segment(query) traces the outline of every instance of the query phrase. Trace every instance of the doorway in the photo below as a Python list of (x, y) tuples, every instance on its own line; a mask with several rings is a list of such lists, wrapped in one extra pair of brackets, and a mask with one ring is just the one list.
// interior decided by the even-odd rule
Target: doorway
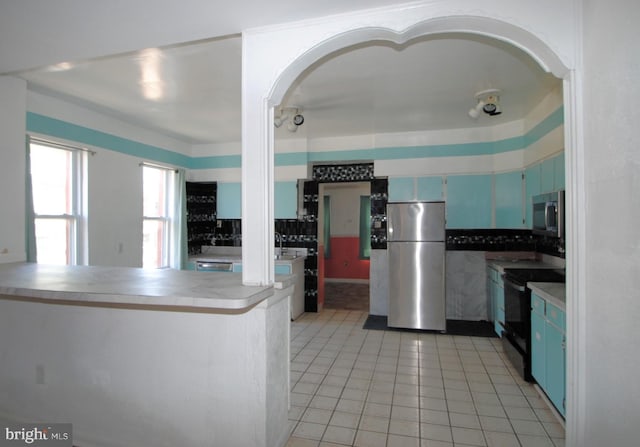
[(344, 183), (331, 183), (319, 185), (319, 194), (322, 199), (322, 209), (318, 227), (318, 236), (322, 251), (323, 274), (321, 279), (324, 292), (324, 308), (369, 312), (370, 244), (370, 205), (371, 187), (370, 182), (346, 182)]

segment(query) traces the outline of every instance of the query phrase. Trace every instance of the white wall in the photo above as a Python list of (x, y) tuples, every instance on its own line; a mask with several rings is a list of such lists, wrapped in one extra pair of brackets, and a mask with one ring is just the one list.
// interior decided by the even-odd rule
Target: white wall
[(179, 446), (270, 447), (284, 445), (288, 436), (287, 413), (289, 378), (289, 288), (279, 291), (247, 312), (234, 314), (189, 312), (33, 303), (0, 298), (0, 357), (3, 361), (0, 371), (0, 420), (73, 422), (73, 444), (90, 447)]
[[(79, 144), (96, 152), (88, 156), (87, 191), (87, 217), (88, 261), (89, 265), (136, 267), (142, 267), (142, 173), (141, 162), (155, 160), (92, 145)], [(27, 111), (128, 140), (185, 155), (190, 156), (191, 146), (185, 143), (121, 121), (111, 117), (59, 99), (29, 91), (26, 100), (22, 99), (22, 115), (24, 120), (26, 106)], [(42, 138), (78, 145), (69, 133), (69, 139), (56, 136), (52, 137), (45, 134), (35, 134)], [(20, 156), (25, 153), (21, 149)], [(21, 197), (21, 204), (25, 200)]]
[(12, 77), (0, 76), (0, 263), (22, 261), (26, 259), (25, 248), (25, 168), (26, 164), (25, 147), (26, 105), (26, 82)]
[(324, 190), (324, 195), (331, 196), (331, 237), (343, 237), (347, 236), (354, 237), (359, 237), (360, 199), (361, 195), (370, 196), (370, 183), (357, 183), (352, 183), (321, 185)]
[(636, 0), (622, 0), (610, 2), (587, 0), (584, 4), (584, 111), (585, 115), (584, 152), (577, 155), (584, 161), (586, 189), (583, 203), (578, 204), (585, 212), (586, 244), (583, 255), (587, 262), (585, 290), (577, 297), (585, 308), (584, 339), (582, 345), (585, 349), (583, 369), (577, 372), (585, 381), (586, 399), (584, 409), (586, 420), (580, 446), (590, 447), (611, 446), (637, 446), (639, 441), (640, 385), (638, 378), (640, 359), (634, 348), (640, 336), (640, 294), (637, 280), (640, 276), (640, 139), (640, 113), (638, 108), (640, 68), (637, 45), (639, 36), (640, 9)]
[(143, 205), (142, 190), (142, 169), (139, 165), (140, 159), (103, 149), (95, 149), (97, 153), (88, 159), (88, 227), (89, 265), (136, 267), (142, 267), (142, 209)]
[[(303, 137), (276, 140), (273, 147), (277, 156), (292, 153), (305, 154), (304, 163), (314, 159), (343, 160), (346, 152), (352, 157), (359, 150), (386, 148), (396, 148), (401, 155), (404, 148), (470, 144), (501, 141), (523, 136), (563, 106), (562, 85), (546, 95), (523, 119), (487, 127), (344, 136), (310, 139)], [(564, 150), (564, 127), (560, 125), (525, 149), (473, 156), (446, 156), (415, 158), (375, 159), (375, 171), (377, 176), (413, 176), (490, 173), (518, 170), (550, 157)], [(193, 169), (189, 171), (189, 181), (241, 182), (241, 167), (222, 167), (214, 169)], [(220, 145), (197, 145), (192, 147), (191, 156), (198, 158), (225, 156), (240, 156), (241, 146), (239, 142)], [(302, 178), (308, 178), (308, 164), (279, 166), (276, 160), (274, 176), (276, 181), (292, 181)]]
[[(609, 2), (593, 0), (547, 0), (536, 2), (520, 2), (493, 0), (480, 4), (471, 0), (456, 0), (447, 2), (424, 2), (431, 15), (443, 17), (465, 12), (512, 21), (535, 35), (542, 35), (549, 47), (564, 59), (569, 67), (578, 67), (578, 77), (584, 74), (584, 88), (579, 87), (578, 97), (585, 101), (586, 123), (575, 150), (576, 164), (568, 166), (575, 176), (585, 175), (585, 190), (576, 206), (585, 210), (584, 226), (586, 233), (575, 248), (577, 261), (585, 264), (588, 273), (586, 286), (575, 298), (581, 302), (588, 330), (581, 346), (580, 356), (588, 359), (578, 374), (586, 376), (585, 394), (577, 411), (586, 413), (587, 421), (580, 427), (581, 439), (575, 446), (628, 446), (637, 444), (638, 430), (636, 421), (640, 399), (636, 371), (640, 365), (632, 344), (639, 337), (637, 319), (640, 314), (637, 283), (639, 261), (638, 252), (638, 190), (639, 167), (637, 143), (640, 139), (637, 102), (639, 73), (636, 53), (638, 8), (636, 0), (616, 0)], [(6, 152), (7, 142), (19, 133), (3, 120), (0, 174), (2, 188), (19, 189), (23, 178), (19, 174), (21, 156)], [(22, 206), (2, 192), (0, 202), (3, 208), (1, 240), (10, 242), (11, 247), (22, 245), (23, 235), (16, 227), (6, 233), (4, 212), (12, 214), (16, 221), (21, 221)], [(175, 23), (164, 43), (187, 41), (193, 37), (193, 25), (186, 21)], [(2, 113), (9, 111), (12, 119), (24, 116), (23, 105), (4, 103), (7, 91), (3, 89)], [(83, 44), (87, 58), (104, 49)], [(272, 48), (285, 48), (293, 39), (285, 30), (282, 43)], [(574, 49), (584, 39), (584, 67), (580, 66), (580, 48)], [(43, 65), (46, 61), (28, 53), (33, 56), (29, 66)], [(579, 13), (584, 5), (584, 30), (580, 26)], [(274, 51), (264, 51), (264, 57), (271, 57)], [(261, 67), (259, 57), (255, 67)], [(260, 76), (258, 68), (253, 75)]]
[(67, 122), (144, 144), (161, 148), (189, 156), (191, 155), (191, 145), (170, 137), (165, 136), (131, 123), (117, 119), (105, 114), (94, 111), (80, 105), (29, 90), (27, 94), (27, 111), (36, 113)]

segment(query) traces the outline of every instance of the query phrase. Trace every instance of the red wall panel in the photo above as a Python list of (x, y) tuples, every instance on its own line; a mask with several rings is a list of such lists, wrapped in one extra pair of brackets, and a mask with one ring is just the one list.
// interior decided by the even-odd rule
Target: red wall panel
[(330, 244), (330, 258), (324, 260), (324, 276), (329, 279), (333, 278), (338, 279), (369, 279), (369, 274), (370, 260), (359, 259), (359, 237), (331, 237)]

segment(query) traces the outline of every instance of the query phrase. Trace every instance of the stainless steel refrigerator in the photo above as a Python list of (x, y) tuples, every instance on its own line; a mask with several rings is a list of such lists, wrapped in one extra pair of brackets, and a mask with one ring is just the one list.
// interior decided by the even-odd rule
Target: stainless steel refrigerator
[(387, 204), (387, 222), (388, 236), (387, 241), (389, 268), (389, 298), (388, 325), (390, 327), (446, 331), (445, 280), (445, 202), (399, 202)]

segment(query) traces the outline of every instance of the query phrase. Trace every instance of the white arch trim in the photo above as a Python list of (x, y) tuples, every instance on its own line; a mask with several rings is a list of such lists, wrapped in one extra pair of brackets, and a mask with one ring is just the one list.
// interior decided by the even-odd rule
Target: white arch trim
[(322, 58), (340, 50), (359, 44), (374, 41), (387, 41), (399, 44), (404, 44), (416, 38), (428, 36), (455, 33), (463, 33), (473, 35), (482, 35), (506, 42), (522, 50), (529, 55), (546, 71), (561, 79), (565, 77), (568, 71), (567, 67), (563, 62), (547, 44), (528, 31), (504, 21), (480, 16), (459, 16), (457, 17), (445, 17), (430, 19), (416, 24), (402, 31), (396, 31), (392, 29), (383, 27), (365, 27), (342, 32), (323, 41), (310, 48), (285, 68), (274, 84), (268, 96), (270, 105), (275, 106), (281, 103), (288, 89), (299, 76), (310, 66)]
[[(548, 0), (527, 4), (496, 0), (487, 3), (492, 10), (478, 11), (475, 1), (454, 0), (434, 3), (421, 2), (398, 8), (373, 10), (259, 30), (249, 30), (243, 34), (242, 112), (243, 252), (243, 285), (274, 284), (273, 263), (273, 186), (274, 172), (273, 107), (279, 104), (296, 78), (315, 62), (336, 51), (371, 40), (384, 40), (401, 44), (422, 36), (451, 33), (465, 33), (483, 35), (506, 42), (526, 52), (544, 69), (564, 80), (565, 112), (565, 144), (569, 241), (566, 246), (573, 252), (566, 258), (569, 280), (567, 284), (568, 336), (570, 340), (567, 351), (567, 446), (581, 445), (586, 422), (585, 412), (580, 408), (586, 400), (584, 365), (586, 330), (583, 314), (584, 306), (577, 298), (586, 285), (586, 260), (580, 248), (584, 238), (584, 194), (584, 169), (580, 153), (583, 128), (581, 87), (580, 40), (581, 19), (572, 2)], [(506, 17), (508, 21), (494, 18)]]

